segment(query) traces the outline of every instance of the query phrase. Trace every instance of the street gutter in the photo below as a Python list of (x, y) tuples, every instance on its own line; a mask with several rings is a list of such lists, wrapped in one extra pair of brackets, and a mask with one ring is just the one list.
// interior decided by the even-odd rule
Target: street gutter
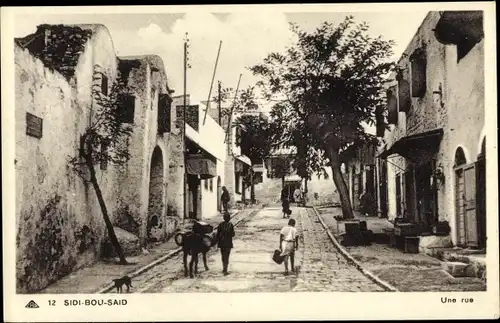
[[(171, 251), (165, 255), (146, 265), (132, 272), (127, 274), (130, 278), (134, 278), (156, 266), (170, 259), (178, 254), (182, 251), (182, 247), (180, 247)], [(97, 294), (102, 294), (106, 293), (115, 288), (114, 284), (115, 283), (111, 282), (97, 292)], [(236, 226), (240, 223), (246, 218), (258, 211), (258, 209), (256, 209), (252, 211), (247, 215), (242, 218), (237, 222), (233, 224)], [(231, 219), (237, 216), (242, 210), (238, 210), (232, 215)], [(214, 227), (215, 231), (218, 227), (218, 225)]]
[(317, 209), (313, 206), (312, 208), (317, 216), (329, 237), (332, 242), (337, 250), (342, 254), (347, 261), (355, 266), (360, 272), (371, 280), (375, 283), (382, 287), (387, 291), (394, 292), (398, 292), (399, 290), (390, 284), (384, 281), (369, 271), (362, 267), (362, 265), (354, 258), (352, 256), (338, 241), (331, 232), (331, 231), (323, 220)]

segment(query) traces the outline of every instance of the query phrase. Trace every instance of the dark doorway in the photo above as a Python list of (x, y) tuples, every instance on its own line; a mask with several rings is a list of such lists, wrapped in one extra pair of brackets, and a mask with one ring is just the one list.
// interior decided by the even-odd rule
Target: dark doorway
[(188, 215), (190, 219), (199, 219), (200, 215), (199, 208), (201, 206), (200, 201), (201, 194), (200, 193), (200, 187), (201, 181), (198, 177), (198, 175), (194, 175), (188, 174), (187, 178), (188, 190)]
[(415, 168), (415, 184), (417, 213), (417, 217), (416, 221), (421, 224), (423, 228), (430, 230), (435, 221), (435, 205), (437, 197), (431, 183), (431, 178), (433, 171), (433, 162), (431, 161)]
[(164, 195), (163, 159), (161, 149), (157, 146), (154, 150), (152, 155), (151, 164), (149, 188), (148, 220), (147, 231), (147, 238), (154, 240), (159, 240), (161, 237), (161, 230), (163, 226)]
[(221, 211), (221, 197), (222, 191), (221, 180), (220, 176), (218, 176), (217, 181), (217, 209), (220, 213)]
[(385, 218), (388, 216), (387, 203), (387, 163), (385, 160), (379, 159), (380, 165), (380, 181), (379, 185), (380, 189), (380, 206), (381, 216)]

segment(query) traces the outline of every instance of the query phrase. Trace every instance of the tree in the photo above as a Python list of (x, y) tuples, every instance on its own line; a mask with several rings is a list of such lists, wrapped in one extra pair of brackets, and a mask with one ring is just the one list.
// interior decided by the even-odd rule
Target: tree
[(112, 85), (109, 95), (103, 95), (101, 91), (95, 88), (93, 90), (94, 103), (90, 122), (81, 136), (80, 143), (79, 155), (70, 157), (70, 164), (75, 172), (86, 182), (90, 182), (95, 192), (107, 230), (110, 241), (114, 248), (120, 260), (119, 264), (127, 264), (123, 251), (119, 243), (109, 216), (108, 211), (96, 174), (96, 165), (101, 165), (101, 168), (106, 168), (108, 164), (117, 165), (124, 165), (130, 157), (128, 150), (128, 140), (132, 132), (132, 127), (122, 121), (126, 118), (123, 108), (132, 97), (128, 93), (127, 88), (123, 79), (119, 78)]
[[(242, 154), (243, 154), (249, 157), (253, 165), (261, 162), (270, 155), (271, 147), (271, 136), (268, 118), (261, 113), (257, 115), (253, 114), (243, 115), (239, 116), (235, 121), (235, 125), (240, 126), (242, 130), (241, 132), (240, 145)], [(250, 168), (250, 171), (246, 180), (251, 187), (250, 197), (253, 204), (255, 202), (255, 180), (253, 168)]]
[(261, 64), (250, 67), (253, 74), (262, 78), (258, 83), (265, 98), (275, 103), (272, 109), (273, 122), (279, 131), (275, 137), (276, 144), (286, 147), (295, 145), (299, 138), (306, 153), (306, 168), (319, 173), (326, 166), (331, 166), (334, 183), (340, 195), (343, 215), (344, 218), (353, 218), (353, 213), (346, 184), (341, 173), (339, 153), (346, 147), (376, 140), (375, 136), (366, 132), (364, 125), (374, 125), (379, 111), (383, 109), (385, 102), (384, 92), (385, 78), (395, 65), (388, 60), (392, 54), (393, 41), (384, 41), (381, 36), (372, 39), (367, 32), (369, 28), (367, 23), (355, 24), (352, 16), (347, 16), (343, 22), (336, 26), (326, 22), (312, 32), (301, 31), (297, 25), (291, 24), (291, 29), (296, 37), (296, 42), (283, 53), (270, 53)]

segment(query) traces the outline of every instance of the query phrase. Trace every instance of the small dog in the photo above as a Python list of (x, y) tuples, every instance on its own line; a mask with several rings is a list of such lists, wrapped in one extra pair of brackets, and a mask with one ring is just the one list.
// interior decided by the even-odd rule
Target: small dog
[(134, 287), (131, 285), (131, 278), (128, 276), (124, 276), (124, 277), (117, 279), (113, 279), (113, 281), (117, 290), (117, 293), (122, 293), (122, 286), (125, 285), (126, 285), (127, 289), (127, 293), (129, 292), (130, 288), (130, 287)]

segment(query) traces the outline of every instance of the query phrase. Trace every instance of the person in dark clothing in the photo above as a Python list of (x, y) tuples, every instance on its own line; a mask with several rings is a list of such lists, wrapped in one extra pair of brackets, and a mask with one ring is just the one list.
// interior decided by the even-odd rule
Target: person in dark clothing
[(223, 267), (223, 274), (228, 276), (228, 269), (230, 252), (233, 247), (233, 238), (235, 235), (234, 227), (230, 220), (230, 216), (229, 212), (224, 212), (223, 219), (225, 220), (219, 224), (217, 231), (217, 236), (218, 248), (220, 248)]
[(228, 191), (226, 187), (224, 185), (222, 188), (221, 203), (222, 201), (223, 210), (224, 212), (228, 212), (228, 204), (230, 200), (230, 196)]
[(290, 203), (289, 199), (288, 190), (285, 188), (283, 188), (281, 192), (282, 210), (283, 214), (283, 218), (288, 217), (290, 217), (290, 211), (289, 213)]

